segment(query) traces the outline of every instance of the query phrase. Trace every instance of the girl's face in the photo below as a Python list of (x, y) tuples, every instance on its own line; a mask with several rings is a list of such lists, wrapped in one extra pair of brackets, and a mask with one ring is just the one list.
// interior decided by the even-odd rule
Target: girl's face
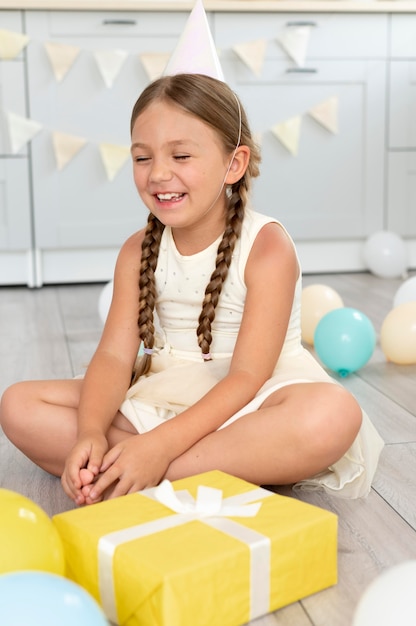
[(156, 101), (147, 107), (135, 121), (132, 133), (132, 149), (134, 180), (141, 198), (150, 211), (164, 224), (176, 229), (187, 229), (191, 231), (206, 230), (216, 230), (215, 238), (223, 230), (225, 210), (225, 189), (224, 182), (232, 155), (226, 155), (215, 131), (202, 121), (172, 104), (162, 101)]

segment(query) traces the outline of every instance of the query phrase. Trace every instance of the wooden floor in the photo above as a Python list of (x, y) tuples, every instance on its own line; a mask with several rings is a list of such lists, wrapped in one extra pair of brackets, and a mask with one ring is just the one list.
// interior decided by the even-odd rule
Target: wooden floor
[[(351, 501), (334, 498), (319, 492), (293, 495), (337, 513), (339, 517), (339, 583), (333, 587), (253, 622), (257, 626), (350, 626), (357, 602), (367, 585), (385, 569), (416, 556), (416, 366), (398, 366), (387, 362), (378, 344), (371, 361), (359, 371), (342, 381), (354, 393), (372, 419), (386, 443), (369, 498)], [(83, 371), (97, 343), (101, 328), (97, 304), (103, 285), (49, 286), (36, 290), (19, 287), (0, 287), (0, 392), (14, 381), (30, 378), (70, 377)], [(13, 447), (0, 432), (0, 487), (15, 490), (33, 499), (51, 515), (73, 507), (62, 491), (59, 480), (50, 476), (35, 466)], [(319, 283), (331, 286), (342, 296), (345, 305), (357, 308), (371, 319), (378, 334), (383, 320), (392, 307), (393, 297), (401, 281), (358, 273), (354, 274), (310, 276), (304, 277), (304, 285)]]

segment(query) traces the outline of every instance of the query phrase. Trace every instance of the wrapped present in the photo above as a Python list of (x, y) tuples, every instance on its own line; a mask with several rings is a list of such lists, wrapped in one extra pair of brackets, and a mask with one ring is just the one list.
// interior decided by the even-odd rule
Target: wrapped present
[(164, 481), (157, 487), (57, 515), (53, 519), (64, 543), (68, 576), (86, 589), (102, 606), (109, 620), (122, 626), (237, 626), (335, 584), (337, 580), (337, 518), (335, 514), (292, 498), (279, 495), (219, 471), (212, 471), (174, 482)]

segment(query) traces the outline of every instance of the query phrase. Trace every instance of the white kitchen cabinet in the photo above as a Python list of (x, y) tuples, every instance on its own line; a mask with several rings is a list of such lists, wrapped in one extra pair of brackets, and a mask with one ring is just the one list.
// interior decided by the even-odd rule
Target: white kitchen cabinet
[(416, 231), (416, 15), (396, 15), (392, 17), (390, 62), (389, 66), (389, 78), (388, 163), (387, 196), (387, 227), (405, 237), (416, 237)]
[[(8, 113), (12, 112), (22, 116), (26, 116), (26, 102), (24, 52), (16, 58), (0, 60), (0, 284), (26, 283), (32, 285), (34, 281), (34, 267), (33, 263), (29, 165), (27, 148), (22, 149), (18, 154), (11, 154)], [(1, 28), (16, 33), (21, 33), (23, 29), (23, 14), (19, 11), (1, 11)]]
[[(127, 13), (107, 12), (37, 12), (27, 12), (27, 29), (32, 41), (28, 54), (29, 93), (32, 117), (43, 124), (43, 130), (32, 143), (35, 238), (42, 282), (107, 280), (112, 274), (117, 253), (124, 240), (146, 223), (147, 213), (134, 187), (130, 161), (126, 163), (113, 180), (108, 179), (99, 151), (100, 143), (106, 143), (129, 147), (130, 143), (129, 127), (131, 110), (139, 94), (149, 81), (139, 57), (140, 53), (171, 53), (187, 20), (188, 13), (165, 14), (146, 12)], [(76, 46), (81, 51), (65, 78), (60, 82), (56, 80), (44, 44), (50, 41)], [(94, 57), (94, 51), (121, 49), (129, 53), (112, 87), (108, 88), (103, 81)], [(58, 170), (52, 143), (52, 134), (54, 130), (85, 139), (86, 143), (77, 156), (62, 169)]]
[[(227, 81), (240, 96), (247, 110), (252, 128), (261, 137), (262, 157), (261, 177), (255, 182), (254, 203), (257, 210), (271, 214), (282, 221), (296, 241), (304, 265), (311, 271), (322, 271), (325, 267), (358, 269), (362, 263), (360, 252), (361, 243), (369, 234), (383, 227), (383, 199), (385, 112), (383, 95), (386, 87), (387, 16), (282, 15), (270, 14), (246, 15), (217, 14), (214, 32), (221, 50), (228, 41), (228, 50), (224, 50), (221, 59)], [(310, 25), (310, 37), (304, 66), (298, 67), (288, 55), (278, 41), (279, 36), (293, 28)], [(256, 76), (232, 50), (232, 44), (264, 38), (268, 40), (264, 64), (260, 75)], [(301, 116), (301, 129), (297, 155), (293, 155), (280, 143), (271, 131), (272, 127), (293, 117)], [(314, 106), (334, 97), (338, 100), (338, 133), (331, 133), (307, 114)], [(230, 36), (230, 26), (233, 21), (236, 28)], [(334, 242), (338, 243), (338, 252), (334, 255)]]

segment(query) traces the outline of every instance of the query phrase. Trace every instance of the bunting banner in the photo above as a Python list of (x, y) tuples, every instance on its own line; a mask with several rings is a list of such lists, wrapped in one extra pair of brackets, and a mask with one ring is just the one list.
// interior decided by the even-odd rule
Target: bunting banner
[(87, 142), (84, 138), (75, 136), (56, 131), (52, 133), (52, 139), (57, 166), (58, 170), (62, 170), (74, 157)]
[(115, 178), (118, 173), (129, 158), (131, 153), (130, 151), (130, 147), (105, 143), (101, 143), (99, 146), (101, 157), (104, 165), (108, 180), (111, 181)]
[(128, 52), (120, 49), (116, 49), (112, 50), (103, 50), (94, 52), (94, 56), (101, 75), (105, 84), (108, 88), (112, 87), (115, 80), (120, 72), (122, 67), (128, 56)]
[(75, 61), (81, 51), (80, 47), (54, 42), (45, 42), (44, 46), (50, 60), (55, 77), (58, 82), (62, 81), (65, 76)]
[(168, 62), (170, 57), (170, 53), (144, 53), (139, 55), (142, 64), (147, 76), (151, 82), (161, 77)]
[(8, 111), (7, 117), (10, 141), (10, 145), (12, 154), (18, 153), (43, 127), (41, 124), (30, 119)]
[(299, 67), (303, 67), (305, 64), (306, 56), (310, 38), (311, 26), (288, 26), (281, 35), (277, 39), (280, 44), (287, 53)]
[(295, 116), (288, 119), (281, 123), (275, 125), (270, 129), (275, 136), (290, 153), (294, 156), (296, 156), (298, 152), (298, 148), (302, 116)]
[(338, 98), (334, 96), (318, 104), (308, 111), (309, 115), (322, 126), (333, 134), (338, 134)]
[(253, 41), (234, 45), (233, 48), (234, 51), (256, 76), (260, 76), (263, 68), (264, 60), (268, 41), (265, 38)]
[(23, 34), (11, 31), (0, 29), (0, 59), (9, 60), (16, 58), (29, 42), (29, 37)]

